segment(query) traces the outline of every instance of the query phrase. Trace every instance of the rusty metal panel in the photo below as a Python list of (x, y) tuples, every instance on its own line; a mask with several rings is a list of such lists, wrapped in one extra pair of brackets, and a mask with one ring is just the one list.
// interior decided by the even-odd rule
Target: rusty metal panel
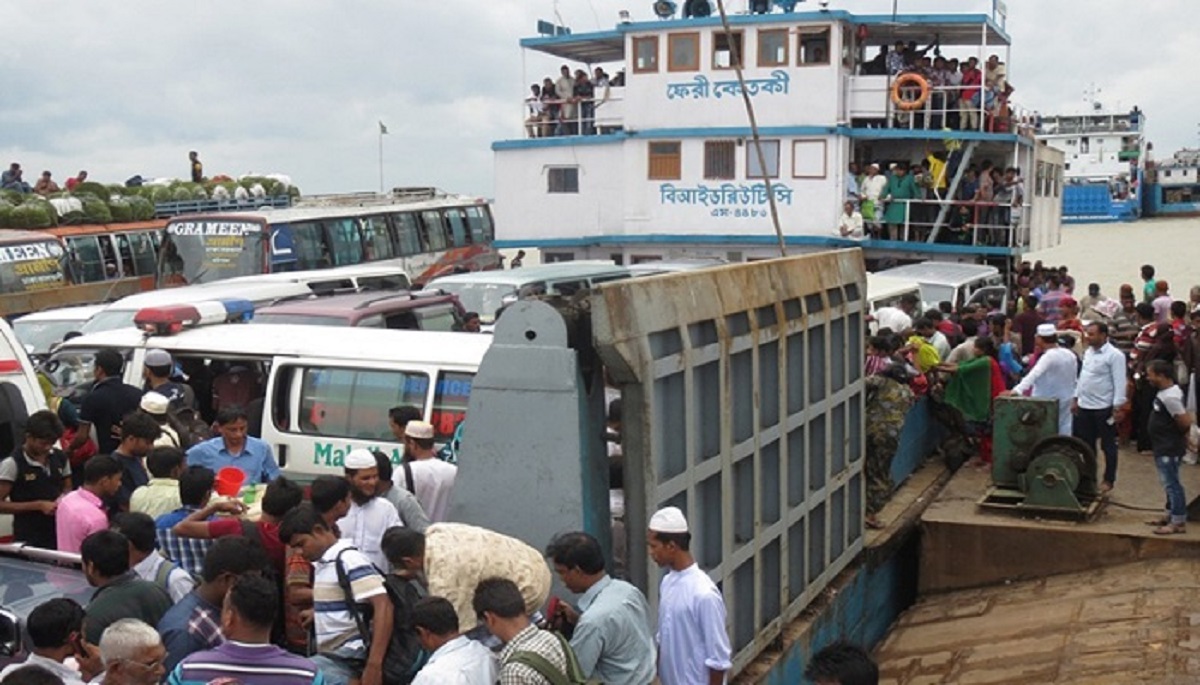
[(846, 250), (609, 283), (594, 291), (591, 302), (594, 340), (609, 373), (622, 390), (629, 576), (656, 603), (660, 570), (650, 567), (645, 547), (649, 515), (660, 506), (677, 505), (687, 513), (693, 528), (693, 553), (723, 590), (729, 612), (729, 629), (737, 671), (779, 635), (780, 629), (815, 598), (863, 547), (862, 369), (865, 281), (861, 250)]

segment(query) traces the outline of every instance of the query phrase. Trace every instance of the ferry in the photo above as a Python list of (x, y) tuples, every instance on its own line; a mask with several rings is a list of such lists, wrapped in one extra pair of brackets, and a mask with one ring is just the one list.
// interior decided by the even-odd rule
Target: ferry
[(1127, 112), (1108, 111), (1101, 102), (1092, 99), (1089, 113), (1036, 117), (1037, 138), (1064, 152), (1063, 222), (1068, 223), (1089, 223), (1137, 220), (1142, 214), (1141, 194), (1144, 182), (1144, 162), (1146, 155), (1145, 116), (1137, 106)]
[(1200, 215), (1200, 149), (1183, 149), (1175, 153), (1171, 159), (1156, 163), (1147, 162), (1145, 189), (1143, 195), (1145, 216)]
[[(1035, 139), (1031, 113), (1018, 105), (1004, 83), (1012, 47), (1002, 3), (987, 3), (988, 12), (940, 14), (858, 14), (835, 9), (729, 14), (727, 31), (718, 15), (679, 17), (658, 2), (659, 17), (636, 20), (626, 11), (612, 29), (575, 33), (565, 27), (541, 26), (542, 34), (521, 39), (527, 81), (553, 94), (527, 100), (510, 138), (494, 141), (497, 248), (539, 248), (544, 261), (608, 258), (625, 265), (660, 260), (715, 258), (738, 262), (844, 247), (862, 247), (870, 268), (926, 260), (987, 262), (1007, 270), (1029, 251), (1054, 247), (1060, 240), (1064, 153)], [(887, 178), (905, 163), (916, 169), (924, 187), (888, 203), (886, 214), (871, 201), (879, 226), (860, 240), (843, 237), (837, 229), (846, 198), (864, 210), (863, 177), (871, 163)], [(970, 86), (887, 68), (898, 43), (914, 58), (977, 59), (991, 86), (974, 104), (962, 104)], [(969, 188), (984, 163), (998, 169), (1017, 168), (1019, 200), (980, 201)], [(586, 73), (593, 94), (564, 101), (553, 81), (561, 71)], [(753, 126), (742, 93), (754, 108)]]

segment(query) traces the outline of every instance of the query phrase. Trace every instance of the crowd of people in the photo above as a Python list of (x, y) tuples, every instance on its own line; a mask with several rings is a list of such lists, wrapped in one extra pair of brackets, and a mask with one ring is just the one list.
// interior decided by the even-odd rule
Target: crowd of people
[[(922, 128), (943, 129), (980, 130), (981, 126), (987, 131), (1008, 132), (1012, 119), (1012, 111), (1008, 101), (1014, 89), (1007, 79), (1007, 66), (993, 53), (981, 67), (978, 57), (971, 56), (963, 60), (943, 57), (936, 39), (930, 45), (919, 49), (917, 41), (897, 41), (891, 49), (882, 44), (873, 59), (862, 64), (861, 73), (865, 75), (883, 75), (898, 78), (906, 74), (916, 74), (926, 81), (930, 88), (928, 105), (920, 113), (920, 124)], [(911, 113), (903, 112), (897, 115), (897, 124), (907, 127)], [(908, 88), (902, 89), (906, 98), (913, 99), (918, 94)]]
[(923, 312), (917, 297), (909, 296), (874, 313), (876, 330), (867, 343), (865, 364), (869, 421), (867, 428), (868, 525), (879, 525), (876, 516), (891, 493), (890, 464), (908, 408), (923, 394), (951, 410), (959, 431), (974, 438), (975, 464), (982, 467), (991, 462), (991, 418), (994, 399), (1006, 395), (1053, 399), (1058, 405), (1058, 433), (1077, 437), (1104, 455), (1096, 489), (1104, 495), (1117, 485), (1118, 442), (1133, 442), (1140, 453), (1154, 457), (1169, 502), (1163, 515), (1149, 522), (1161, 536), (1185, 531), (1186, 502), (1179, 478), (1180, 465), (1198, 463), (1192, 431), (1200, 386), (1195, 380), (1200, 362), (1200, 286), (1191, 287), (1187, 299), (1176, 298), (1151, 265), (1142, 266), (1140, 291), (1130, 284), (1121, 285), (1116, 299), (1108, 298), (1094, 282), (1080, 295), (1067, 267), (1049, 267), (1039, 263), (1022, 263), (1012, 277), (1007, 304), (998, 298), (954, 311), (949, 301)]
[[(307, 489), (282, 474), (269, 444), (247, 434), (247, 412), (234, 405), (217, 411), (213, 437), (196, 436), (175, 414), (174, 407), (195, 406), (196, 390), (171, 378), (173, 361), (163, 350), (148, 351), (145, 387), (123, 384), (120, 355), (97, 353), (94, 388), (82, 399), (70, 434), (58, 414), (75, 410), (66, 402), (28, 417), (22, 443), (0, 463), (0, 512), (13, 515), (15, 540), (35, 547), (78, 553), (87, 582), (96, 589), (85, 606), (65, 597), (49, 600), (33, 609), (26, 623), (32, 652), (0, 674), (0, 683), (100, 683), (112, 685), (219, 683), (379, 683), (543, 685), (586, 681), (678, 685), (721, 681), (732, 666), (724, 598), (690, 553), (691, 527), (681, 510), (670, 506), (655, 513), (648, 524), (649, 557), (664, 570), (655, 632), (647, 600), (636, 587), (606, 571), (614, 566), (596, 539), (584, 532), (564, 532), (542, 550), (489, 529), (445, 521), (457, 467), (437, 458), (431, 426), (416, 407), (394, 407), (386, 418), (391, 433), (406, 446), (399, 468), (383, 452), (355, 449), (342, 459), (342, 474), (318, 476)], [(573, 605), (550, 598), (552, 572), (580, 599)], [(609, 426), (620, 431), (619, 409)], [(91, 448), (81, 465), (72, 459)]]
[(530, 138), (572, 135), (591, 135), (596, 133), (596, 110), (608, 100), (610, 87), (624, 86), (624, 70), (611, 77), (600, 67), (595, 67), (591, 77), (584, 69), (576, 69), (573, 73), (568, 65), (561, 65), (559, 79), (545, 77), (541, 84), (531, 84), (531, 93), (525, 100), (527, 110), (526, 131)]
[(935, 242), (950, 244), (1010, 245), (1021, 238), (1023, 209), (1026, 199), (1024, 182), (1019, 167), (1000, 168), (990, 160), (969, 163), (954, 193), (948, 191), (949, 181), (958, 171), (962, 156), (955, 150), (949, 154), (928, 152), (919, 162), (900, 161), (889, 164), (885, 173), (879, 163), (850, 163), (845, 176), (846, 196), (834, 235), (851, 240), (874, 239), (924, 241), (930, 237), (942, 208), (949, 202), (949, 208)]
[[(13, 162), (6, 171), (0, 173), (0, 190), (7, 190), (27, 194), (31, 193), (46, 196), (59, 192), (63, 189), (53, 179), (53, 173), (46, 169), (32, 186), (24, 178), (24, 172), (19, 162)], [(82, 170), (75, 176), (67, 179), (65, 186), (66, 191), (72, 191), (81, 183), (87, 180), (87, 170)]]

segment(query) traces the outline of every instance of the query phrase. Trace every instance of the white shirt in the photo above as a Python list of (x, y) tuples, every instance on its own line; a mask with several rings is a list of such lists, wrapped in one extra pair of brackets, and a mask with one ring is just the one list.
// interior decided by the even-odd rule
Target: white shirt
[[(178, 602), (195, 588), (196, 583), (194, 578), (183, 568), (177, 567), (167, 575), (167, 590), (173, 602)], [(136, 565), (132, 569), (140, 579), (157, 584), (157, 575), (161, 566), (168, 560), (157, 551), (150, 554), (143, 560)]]
[(876, 174), (873, 176), (864, 177), (861, 186), (861, 192), (863, 197), (877, 203), (886, 188), (887, 181), (883, 174)]
[(1084, 353), (1082, 368), (1078, 380), (1075, 396), (1081, 409), (1095, 410), (1118, 407), (1124, 405), (1126, 400), (1126, 356), (1107, 341), (1099, 350), (1089, 346)]
[(498, 670), (496, 656), (481, 643), (463, 636), (459, 636), (438, 648), (431, 656), (412, 681), (412, 685), (493, 685), (498, 680)]
[(1078, 358), (1071, 350), (1059, 346), (1042, 352), (1032, 370), (1013, 390), (1017, 394), (1022, 394), (1032, 387), (1032, 397), (1057, 399), (1059, 404), (1059, 434), (1064, 435), (1071, 435), (1072, 417), (1070, 410), (1070, 401), (1075, 395)]
[(80, 672), (60, 662), (35, 654), (31, 653), (25, 661), (13, 663), (0, 670), (0, 681), (8, 676), (11, 672), (28, 665), (40, 666), (62, 679), (65, 685), (83, 685), (82, 676)]
[(945, 361), (951, 353), (952, 349), (947, 337), (940, 331), (935, 330), (934, 334), (929, 339), (929, 343), (937, 350), (940, 360)]
[(390, 501), (380, 497), (374, 497), (363, 506), (353, 501), (347, 514), (337, 521), (337, 525), (343, 539), (348, 540), (380, 570), (386, 572), (389, 568), (388, 561), (381, 548), (382, 534), (389, 528), (403, 525), (396, 508)]
[(838, 237), (853, 240), (862, 240), (864, 237), (862, 215), (856, 211), (847, 216), (844, 211), (840, 216), (839, 224), (835, 234)]
[(410, 463), (416, 497), (432, 523), (444, 522), (449, 504), (456, 476), (457, 467), (433, 457), (427, 459), (415, 460)]
[(726, 609), (720, 592), (709, 576), (694, 563), (683, 571), (671, 571), (663, 578), (660, 587), (658, 632), (656, 638), (659, 649), (659, 675), (662, 685), (694, 685), (708, 682), (709, 669), (728, 672), (731, 668), (731, 651), (726, 628)]
[(877, 324), (879, 329), (888, 328), (894, 333), (898, 335), (912, 328), (912, 318), (902, 310), (896, 307), (883, 307), (876, 310), (873, 316)]

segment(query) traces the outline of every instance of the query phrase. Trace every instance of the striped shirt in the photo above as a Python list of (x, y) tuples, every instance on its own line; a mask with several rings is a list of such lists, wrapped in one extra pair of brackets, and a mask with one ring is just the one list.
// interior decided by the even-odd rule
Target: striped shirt
[(321, 685), (325, 683), (324, 676), (312, 661), (292, 654), (276, 646), (268, 644), (251, 644), (229, 641), (212, 650), (196, 652), (185, 659), (172, 671), (166, 681), (167, 685), (202, 685), (225, 680), (256, 685)]
[(366, 604), (371, 598), (386, 594), (383, 576), (378, 572), (367, 557), (359, 551), (347, 540), (339, 540), (326, 551), (314, 564), (313, 588), (314, 620), (318, 653), (328, 653), (343, 647), (358, 648), (365, 646), (362, 636), (346, 602), (345, 592), (338, 581), (338, 556), (341, 555), (340, 563), (349, 582), (356, 604)]

